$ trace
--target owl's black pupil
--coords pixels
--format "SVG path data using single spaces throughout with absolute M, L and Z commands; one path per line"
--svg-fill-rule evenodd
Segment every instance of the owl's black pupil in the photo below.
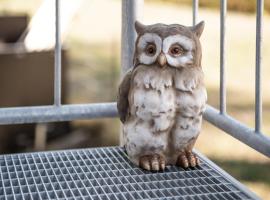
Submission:
M 149 46 L 148 51 L 150 54 L 154 53 L 154 48 L 152 47 L 150 47 Z
M 179 48 L 174 48 L 173 51 L 173 53 L 177 54 L 177 52 L 178 54 L 180 50 L 179 49 Z

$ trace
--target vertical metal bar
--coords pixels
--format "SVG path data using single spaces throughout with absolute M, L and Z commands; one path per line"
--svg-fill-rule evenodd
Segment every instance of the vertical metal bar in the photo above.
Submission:
M 133 57 L 135 44 L 136 34 L 134 26 L 135 21 L 139 18 L 142 10 L 144 0 L 122 0 L 122 27 L 121 56 L 121 60 L 122 74 L 124 74 L 127 70 L 133 66 Z
M 226 112 L 226 83 L 225 64 L 225 40 L 226 22 L 227 3 L 227 0 L 221 0 L 220 5 L 220 114 L 225 114 Z
M 129 69 L 133 67 L 133 56 L 135 47 L 136 33 L 134 25 L 136 20 L 141 18 L 141 16 L 143 12 L 143 6 L 144 0 L 122 0 L 122 23 L 121 44 L 121 76 L 123 76 Z M 120 133 L 120 144 L 122 147 L 123 143 L 123 135 L 124 134 Z
M 35 151 L 44 151 L 46 148 L 46 144 L 48 128 L 48 124 L 44 123 L 38 123 L 37 125 L 36 123 L 35 132 L 35 136 L 34 147 Z
M 61 40 L 60 36 L 61 32 L 60 27 L 60 0 L 55 0 L 55 54 L 54 73 L 54 105 L 56 106 L 60 106 L 61 104 Z
M 262 105 L 261 86 L 261 52 L 262 46 L 261 48 L 262 40 L 262 18 L 264 5 L 264 1 L 262 0 L 257 0 L 257 4 L 256 23 L 256 60 L 255 87 L 255 132 L 259 133 L 261 132 L 262 116 Z
M 193 8 L 193 19 L 192 17 L 193 23 L 192 22 L 193 26 L 196 25 L 198 16 L 198 12 L 199 2 L 198 0 L 193 0 L 193 6 L 192 4 Z

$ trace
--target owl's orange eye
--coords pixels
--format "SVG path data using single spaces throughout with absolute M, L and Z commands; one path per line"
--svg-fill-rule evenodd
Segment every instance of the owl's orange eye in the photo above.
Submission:
M 172 45 L 169 50 L 169 53 L 173 56 L 178 56 L 183 54 L 184 52 L 184 50 L 180 45 L 176 44 L 174 45 Z
M 151 56 L 155 55 L 156 51 L 156 46 L 154 44 L 151 44 L 147 45 L 145 52 L 146 50 L 146 54 L 150 55 Z

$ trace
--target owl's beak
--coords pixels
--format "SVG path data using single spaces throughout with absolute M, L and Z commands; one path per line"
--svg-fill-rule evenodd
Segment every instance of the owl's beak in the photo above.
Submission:
M 167 62 L 166 57 L 164 53 L 160 53 L 160 55 L 158 57 L 158 62 L 161 67 L 164 67 L 165 66 Z

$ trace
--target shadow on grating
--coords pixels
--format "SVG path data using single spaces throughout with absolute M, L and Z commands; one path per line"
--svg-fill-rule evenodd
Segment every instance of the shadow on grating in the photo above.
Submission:
M 224 177 L 208 164 L 202 160 L 201 165 L 192 170 L 186 170 L 173 166 L 167 167 L 166 172 L 154 173 L 144 171 L 134 166 L 128 159 L 122 148 L 117 147 L 51 152 L 9 155 L 0 156 L 0 200 L 26 200 L 31 199 L 35 200 L 52 199 L 61 199 L 104 200 L 106 199 L 111 200 L 118 199 L 122 200 L 141 199 L 180 199 L 191 200 L 214 199 L 222 200 L 223 199 L 253 199 Z

